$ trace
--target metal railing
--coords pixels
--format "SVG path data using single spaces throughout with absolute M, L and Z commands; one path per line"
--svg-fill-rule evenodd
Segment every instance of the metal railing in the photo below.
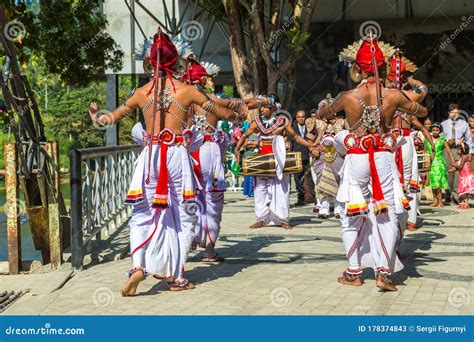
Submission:
M 124 200 L 134 171 L 134 163 L 142 148 L 138 145 L 122 145 L 116 146 L 101 147 L 73 150 L 70 155 L 71 219 L 71 253 L 72 265 L 75 271 L 82 271 L 85 252 L 90 248 L 90 243 L 93 238 L 100 239 L 103 229 L 109 230 L 118 227 L 127 219 L 131 212 L 131 207 L 122 205 Z

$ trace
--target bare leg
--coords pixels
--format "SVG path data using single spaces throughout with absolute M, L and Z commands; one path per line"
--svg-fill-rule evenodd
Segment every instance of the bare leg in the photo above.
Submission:
M 145 279 L 145 275 L 144 275 L 143 271 L 139 270 L 134 272 L 130 275 L 130 276 L 128 280 L 122 288 L 120 292 L 121 292 L 122 296 L 134 296 L 138 287 L 139 283 Z
M 443 201 L 442 198 L 442 193 L 441 189 L 438 189 L 438 195 L 437 193 L 438 199 L 438 203 L 437 207 L 441 208 L 444 207 Z
M 438 189 L 432 189 L 433 197 L 433 203 L 429 206 L 432 207 L 437 207 L 438 205 Z

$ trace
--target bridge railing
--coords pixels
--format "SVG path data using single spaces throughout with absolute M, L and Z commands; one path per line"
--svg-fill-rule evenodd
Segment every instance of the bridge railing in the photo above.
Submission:
M 118 146 L 111 146 L 73 150 L 70 155 L 71 240 L 71 259 L 74 270 L 78 271 L 83 268 L 84 254 L 91 250 L 91 242 L 93 238 L 100 239 L 103 230 L 108 231 L 118 227 L 126 221 L 131 212 L 131 207 L 123 204 L 133 173 L 135 161 L 142 147 L 138 145 L 120 145 Z

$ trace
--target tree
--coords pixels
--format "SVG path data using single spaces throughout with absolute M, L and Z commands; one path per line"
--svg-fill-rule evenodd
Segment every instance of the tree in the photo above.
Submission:
M 11 0 L 4 3 L 6 18 L 11 24 L 13 39 L 19 53 L 19 59 L 21 63 L 28 63 L 32 55 L 44 57 L 46 69 L 51 73 L 59 75 L 62 81 L 69 85 L 86 85 L 104 76 L 107 69 L 117 71 L 122 69 L 123 53 L 113 39 L 106 31 L 108 20 L 100 11 L 101 0 L 62 1 L 58 0 L 41 1 L 40 11 L 33 12 L 21 3 L 17 4 Z
M 229 28 L 229 45 L 233 69 L 239 94 L 243 97 L 252 96 L 259 93 L 277 93 L 280 80 L 286 76 L 289 80 L 284 99 L 286 106 L 291 100 L 293 87 L 291 84 L 295 77 L 295 64 L 302 54 L 304 44 L 310 36 L 308 31 L 317 2 L 317 0 L 287 0 L 266 2 L 262 0 L 221 0 L 217 6 L 215 1 L 205 0 L 199 2 L 212 18 L 222 22 L 226 22 Z M 278 60 L 283 42 L 289 52 L 283 63 Z M 284 10 L 286 4 L 289 10 Z

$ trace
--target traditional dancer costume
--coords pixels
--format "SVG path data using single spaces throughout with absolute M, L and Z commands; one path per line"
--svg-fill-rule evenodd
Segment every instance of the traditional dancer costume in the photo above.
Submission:
M 125 203 L 133 205 L 133 211 L 130 223 L 130 244 L 133 267 L 129 275 L 140 269 L 146 275 L 150 273 L 156 276 L 166 278 L 171 285 L 185 288 L 189 282 L 183 277 L 184 267 L 193 236 L 197 218 L 192 209 L 195 204 L 195 189 L 197 185 L 193 176 L 190 154 L 202 144 L 202 137 L 199 132 L 186 129 L 186 123 L 182 122 L 185 129 L 179 133 L 166 128 L 155 135 L 148 135 L 140 126 L 135 126 L 133 130 L 134 139 L 137 143 L 141 132 L 144 148 L 135 163 L 135 169 Z M 154 91 L 154 95 L 141 110 L 145 113 L 149 107 L 153 108 L 151 115 L 158 115 L 160 111 L 179 119 L 172 107 L 178 108 L 187 113 L 189 109 L 175 99 L 171 93 L 173 84 L 171 79 L 172 69 L 178 58 L 176 49 L 167 36 L 160 31 L 155 37 L 147 60 L 155 69 L 153 76 L 153 85 L 149 92 Z M 172 83 L 159 93 L 157 87 L 164 74 Z
M 206 251 L 203 258 L 204 261 L 223 261 L 223 258 L 219 256 L 213 251 L 221 228 L 222 211 L 224 204 L 224 193 L 226 190 L 224 156 L 228 148 L 229 142 L 228 135 L 218 129 L 208 121 L 208 112 L 199 106 L 195 105 L 193 107 L 194 114 L 193 119 L 193 126 L 201 131 L 204 137 L 204 142 L 200 149 L 194 152 L 192 155 L 195 161 L 194 170 L 203 188 L 197 194 L 198 210 L 197 214 L 199 219 L 196 229 L 196 233 L 193 244 L 205 248 L 211 245 L 213 255 L 209 255 Z M 194 60 L 190 60 L 187 71 L 182 77 L 182 81 L 190 84 L 194 84 L 203 93 L 207 77 L 214 77 L 221 68 L 211 63 L 200 64 Z M 205 94 L 208 96 L 214 98 L 214 95 Z
M 409 201 L 410 209 L 407 215 L 400 215 L 400 227 L 402 236 L 405 229 L 414 230 L 416 226 L 418 207 L 417 194 L 420 190 L 421 182 L 418 170 L 418 164 L 414 138 L 413 134 L 411 129 L 412 125 L 409 114 L 398 111 L 394 114 L 396 126 L 392 131 L 397 139 L 399 146 L 396 151 L 395 156 L 401 183 L 405 192 L 411 200 Z M 411 69 L 409 71 L 416 71 L 416 66 L 400 54 L 398 49 L 393 57 L 389 59 L 390 70 L 387 79 L 393 83 L 397 89 L 401 89 L 402 84 L 402 80 L 407 69 L 407 61 Z
M 329 216 L 330 212 L 330 201 L 334 201 L 334 212 L 337 217 L 341 214 L 342 208 L 336 199 L 337 192 L 339 187 L 340 179 L 339 172 L 343 164 L 343 159 L 336 149 L 334 138 L 336 134 L 348 128 L 347 123 L 345 119 L 339 118 L 333 121 L 316 119 L 311 119 L 314 123 L 314 129 L 311 131 L 316 131 L 318 135 L 316 139 L 322 147 L 322 151 L 319 157 L 314 160 L 312 167 L 316 180 L 316 186 L 318 195 L 319 207 L 319 217 L 325 218 Z M 314 133 L 306 137 L 314 140 Z
M 367 266 L 373 268 L 377 275 L 381 275 L 386 282 L 390 282 L 387 277 L 392 273 L 401 270 L 403 266 L 396 255 L 395 246 L 398 236 L 397 213 L 401 213 L 409 206 L 402 190 L 392 152 L 396 145 L 396 140 L 392 133 L 383 133 L 386 125 L 381 105 L 367 105 L 360 94 L 359 88 L 365 85 L 366 79 L 361 84 L 353 90 L 352 94 L 363 109 L 362 117 L 348 130 L 361 132 L 362 127 L 365 133 L 360 136 L 350 132 L 344 137 L 344 142 L 347 152 L 341 172 L 341 183 L 337 196 L 337 200 L 345 205 L 345 211 L 341 217 L 342 229 L 342 237 L 349 265 L 343 275 L 343 279 L 350 282 L 360 277 L 362 271 L 361 267 Z M 365 39 L 356 54 L 355 61 L 359 67 L 369 75 L 378 75 L 377 70 L 383 65 L 384 57 L 375 39 L 371 41 Z M 380 98 L 385 97 L 385 88 Z
M 283 116 L 273 117 L 269 119 L 259 114 L 254 119 L 257 126 L 261 133 L 260 140 L 261 147 L 260 154 L 266 154 L 273 153 L 275 157 L 276 167 L 276 175 L 273 177 L 255 177 L 254 199 L 255 201 L 255 213 L 257 220 L 265 223 L 265 225 L 284 225 L 289 223 L 289 208 L 290 176 L 287 174 L 283 174 L 286 156 L 285 138 L 280 135 L 273 135 L 274 131 L 282 126 L 285 120 Z

